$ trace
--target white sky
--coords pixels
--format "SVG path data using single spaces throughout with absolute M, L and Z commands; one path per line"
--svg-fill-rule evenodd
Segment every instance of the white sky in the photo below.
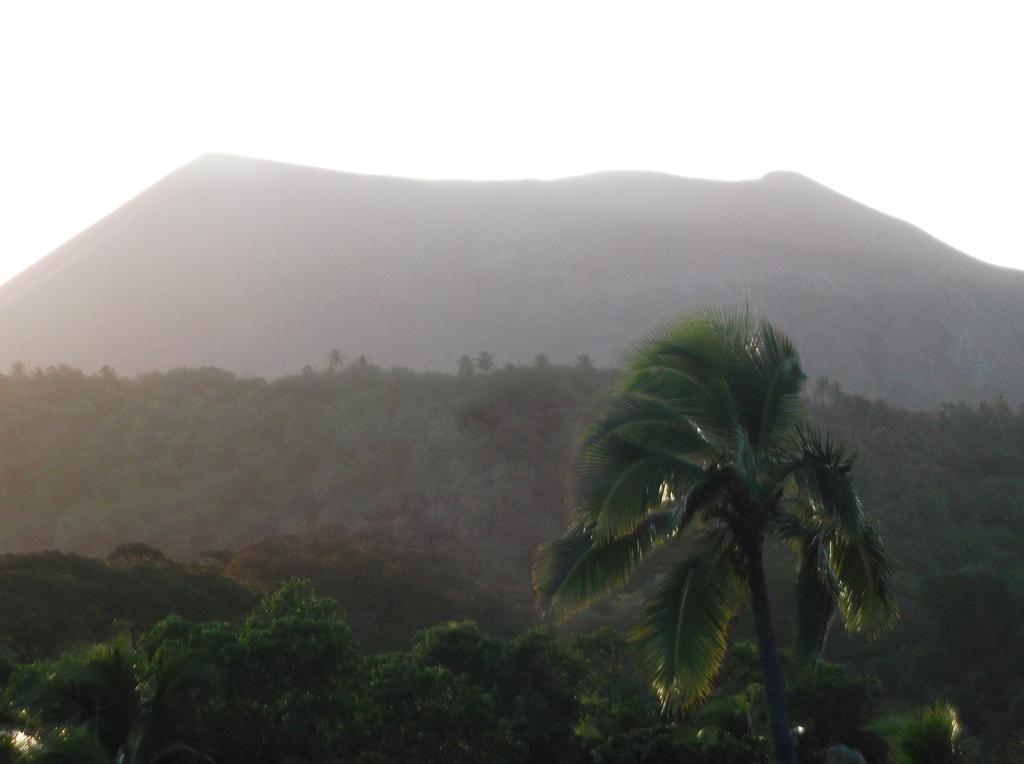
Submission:
M 1024 268 L 1024 227 L 1020 218 L 1024 172 L 1024 46 L 1017 2 L 701 2 L 442 2 L 191 2 L 0 0 L 0 281 L 5 280 L 162 176 L 201 153 L 215 150 L 353 171 L 413 176 L 474 178 L 555 177 L 606 169 L 649 169 L 690 176 L 732 179 L 756 177 L 776 168 L 800 171 L 852 197 L 910 221 L 975 257 Z

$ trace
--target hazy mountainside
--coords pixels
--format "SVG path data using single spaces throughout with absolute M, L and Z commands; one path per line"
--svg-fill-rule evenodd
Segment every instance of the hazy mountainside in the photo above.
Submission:
M 355 175 L 212 154 L 179 169 L 0 289 L 0 364 L 112 366 L 123 373 L 201 364 L 272 376 L 321 362 L 334 347 L 350 357 L 367 352 L 374 362 L 428 369 L 451 368 L 458 355 L 486 349 L 503 361 L 521 362 L 541 351 L 562 362 L 587 352 L 601 365 L 614 362 L 625 345 L 657 324 L 701 304 L 750 304 L 793 335 L 812 374 L 826 373 L 852 390 L 903 405 L 927 406 L 941 400 L 1024 397 L 1024 273 L 986 265 L 951 249 L 912 226 L 869 209 L 801 176 L 777 172 L 754 182 L 716 182 L 640 173 L 609 173 L 549 182 L 431 182 Z

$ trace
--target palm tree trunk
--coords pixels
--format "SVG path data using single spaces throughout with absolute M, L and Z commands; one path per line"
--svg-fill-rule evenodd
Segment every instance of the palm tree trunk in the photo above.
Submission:
M 764 681 L 769 730 L 776 759 L 781 764 L 795 764 L 795 749 L 793 736 L 789 725 L 785 685 L 778 650 L 776 643 L 764 570 L 761 543 L 750 544 L 747 552 L 748 572 L 747 576 Z

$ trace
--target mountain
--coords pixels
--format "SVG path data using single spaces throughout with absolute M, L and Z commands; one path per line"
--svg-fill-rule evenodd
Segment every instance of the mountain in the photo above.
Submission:
M 363 352 L 376 364 L 452 370 L 459 355 L 488 349 L 501 364 L 545 353 L 557 364 L 587 352 L 600 364 L 613 364 L 630 340 L 698 305 L 749 304 L 792 334 L 812 375 L 826 374 L 852 391 L 919 408 L 945 400 L 1024 399 L 1024 273 L 978 262 L 902 221 L 886 216 L 795 173 L 773 173 L 754 181 L 720 182 L 648 173 L 604 173 L 553 181 L 428 181 L 357 175 L 223 155 L 206 155 L 174 172 L 0 288 L 0 364 L 111 366 L 123 373 L 209 364 L 242 373 L 274 376 L 321 364 L 334 347 L 351 358 Z

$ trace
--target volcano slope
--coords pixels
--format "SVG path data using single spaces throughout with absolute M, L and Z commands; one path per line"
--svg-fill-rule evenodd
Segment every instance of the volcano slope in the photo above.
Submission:
M 332 348 L 351 358 L 363 352 L 376 364 L 452 370 L 459 355 L 487 350 L 501 362 L 522 362 L 541 352 L 557 363 L 587 352 L 599 365 L 613 364 L 630 341 L 698 305 L 748 304 L 793 336 L 812 375 L 827 375 L 855 392 L 902 406 L 927 407 L 946 400 L 1024 399 L 1024 272 L 989 266 L 952 249 L 907 223 L 879 213 L 797 174 L 773 173 L 754 181 L 720 182 L 645 173 L 605 173 L 554 181 L 462 182 L 364 176 L 223 155 L 206 155 L 174 172 L 0 288 L 0 364 L 54 365 L 65 363 L 91 371 L 108 364 L 123 374 L 205 364 L 245 374 L 276 376 L 323 363 Z

